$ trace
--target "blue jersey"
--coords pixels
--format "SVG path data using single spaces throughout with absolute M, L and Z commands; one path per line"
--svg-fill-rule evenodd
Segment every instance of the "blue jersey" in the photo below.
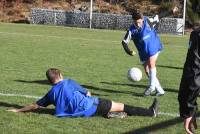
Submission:
M 158 52 L 162 50 L 162 43 L 160 41 L 159 37 L 157 35 L 156 31 L 149 23 L 148 19 L 145 17 L 144 16 L 143 24 L 142 28 L 138 29 L 135 25 L 131 25 L 131 26 L 128 31 L 126 36 L 125 37 L 123 41 L 127 44 L 128 44 L 130 39 L 132 39 L 138 51 L 139 55 L 141 61 L 145 61 L 149 59 L 149 57 L 153 56 L 154 55 Z
M 97 106 L 99 102 L 98 98 L 85 95 L 87 94 L 87 90 L 86 90 L 73 80 L 69 79 L 64 79 L 53 86 L 49 92 L 42 98 L 36 102 L 39 106 L 41 106 L 45 107 L 51 104 L 53 104 L 55 107 L 55 115 L 60 117 L 64 116 L 75 117 L 83 116 L 87 117 L 91 116 L 96 112 Z

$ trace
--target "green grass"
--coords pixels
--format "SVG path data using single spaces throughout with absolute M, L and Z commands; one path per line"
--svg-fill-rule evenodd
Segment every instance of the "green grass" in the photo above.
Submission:
M 148 81 L 143 69 L 137 56 L 131 57 L 126 55 L 121 45 L 121 40 L 125 33 L 125 31 L 94 30 L 63 27 L 14 24 L 10 24 L 0 23 L 0 89 L 0 93 L 23 94 L 37 96 L 42 96 L 49 90 L 50 85 L 42 83 L 45 79 L 45 72 L 50 67 L 56 67 L 62 70 L 65 76 L 76 80 L 81 84 L 86 86 L 93 93 L 97 96 L 114 100 L 129 104 L 148 108 L 155 96 L 147 97 L 142 97 Z M 156 118 L 133 116 L 123 119 L 106 119 L 102 117 L 82 118 L 58 118 L 48 114 L 48 110 L 51 111 L 52 107 L 48 108 L 47 114 L 43 112 L 15 113 L 7 112 L 6 109 L 22 106 L 36 101 L 36 99 L 31 99 L 20 97 L 16 97 L 0 96 L 0 129 L 2 134 L 21 134 L 25 133 L 36 134 L 49 134 L 74 133 L 78 134 L 89 133 L 93 134 L 96 133 L 124 133 L 131 132 L 165 134 L 179 134 L 184 133 L 183 124 L 178 118 L 161 115 Z M 164 51 L 160 54 L 157 65 L 158 76 L 162 85 L 166 91 L 166 95 L 158 98 L 160 102 L 160 111 L 168 113 L 178 113 L 178 105 L 177 98 L 179 85 L 186 54 L 188 41 L 189 36 L 161 35 L 161 39 L 164 44 Z M 143 79 L 139 82 L 130 82 L 127 78 L 127 70 L 133 66 L 142 69 L 143 73 Z M 200 132 L 198 129 L 196 133 Z

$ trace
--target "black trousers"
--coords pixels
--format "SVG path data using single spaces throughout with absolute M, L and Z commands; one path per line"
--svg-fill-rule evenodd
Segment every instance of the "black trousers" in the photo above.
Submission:
M 183 72 L 180 84 L 178 97 L 179 105 L 180 116 L 183 118 L 192 117 L 190 116 L 195 116 L 195 115 L 197 111 L 197 103 L 196 101 L 200 91 L 200 29 L 196 29 L 191 33 L 190 38 L 189 48 L 187 54 L 186 60 L 184 66 Z

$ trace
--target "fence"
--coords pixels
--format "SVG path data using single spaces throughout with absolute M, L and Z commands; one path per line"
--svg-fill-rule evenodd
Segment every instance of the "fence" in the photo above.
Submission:
M 62 10 L 55 10 L 43 9 L 33 8 L 31 11 L 31 23 L 34 24 L 48 24 L 63 25 L 67 26 L 78 27 L 89 28 L 90 24 L 90 22 L 89 13 L 79 12 L 81 13 L 66 12 Z M 107 14 L 100 13 L 93 13 L 92 24 L 92 28 L 105 29 L 128 29 L 129 27 L 132 23 L 132 19 L 130 15 Z M 177 18 L 162 18 L 158 30 L 159 33 L 165 33 L 182 34 L 183 28 L 183 19 Z

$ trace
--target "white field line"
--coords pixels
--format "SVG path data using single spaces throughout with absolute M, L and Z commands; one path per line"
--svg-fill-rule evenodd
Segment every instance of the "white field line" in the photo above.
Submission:
M 175 113 L 171 113 L 159 112 L 158 115 L 162 115 L 174 117 L 179 117 L 179 114 Z
M 16 94 L 12 94 L 8 93 L 10 94 L 0 93 L 0 96 L 5 96 L 14 97 L 18 97 L 31 98 L 38 99 L 42 97 L 36 96 L 24 95 Z
M 4 93 L 0 93 L 0 96 L 16 97 L 20 97 L 29 98 L 38 99 L 42 98 L 40 96 L 36 96 L 26 95 L 17 94 L 13 94 L 7 93 L 9 94 Z M 161 115 L 173 117 L 179 117 L 179 114 L 175 113 L 168 113 L 164 112 L 160 112 L 157 114 Z M 198 120 L 200 120 L 200 117 L 197 117 Z

